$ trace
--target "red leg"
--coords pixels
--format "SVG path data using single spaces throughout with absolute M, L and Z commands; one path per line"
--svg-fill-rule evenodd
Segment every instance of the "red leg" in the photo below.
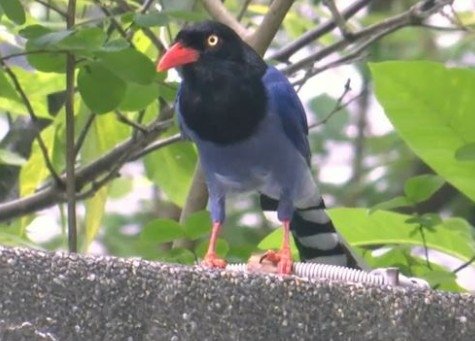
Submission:
M 286 220 L 288 221 L 283 221 L 284 234 L 281 249 L 277 252 L 271 250 L 267 251 L 261 259 L 261 261 L 265 259 L 277 265 L 277 273 L 279 274 L 288 275 L 292 273 L 292 265 L 293 265 L 290 248 L 289 233 L 290 235 L 290 221 Z
M 215 252 L 217 239 L 221 225 L 221 222 L 214 222 L 212 227 L 212 231 L 208 248 L 207 252 L 201 264 L 202 266 L 212 268 L 225 268 L 227 264 L 226 261 L 218 257 Z

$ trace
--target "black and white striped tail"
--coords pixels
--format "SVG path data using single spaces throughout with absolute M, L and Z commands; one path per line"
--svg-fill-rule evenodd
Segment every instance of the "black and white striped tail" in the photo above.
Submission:
M 357 262 L 346 245 L 342 242 L 325 210 L 323 199 L 320 199 L 320 203 L 314 206 L 303 209 L 297 209 L 294 213 L 290 225 L 294 240 L 299 252 L 301 261 L 344 266 L 354 268 L 359 268 Z M 261 206 L 264 211 L 275 211 L 277 207 L 277 201 L 261 194 Z

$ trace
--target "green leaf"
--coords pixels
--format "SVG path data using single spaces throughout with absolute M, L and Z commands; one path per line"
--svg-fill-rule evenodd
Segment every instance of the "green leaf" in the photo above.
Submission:
M 229 245 L 227 241 L 221 238 L 220 237 L 217 241 L 216 246 L 216 252 L 218 256 L 224 258 L 227 254 L 229 250 Z M 209 242 L 208 240 L 204 240 L 198 244 L 195 249 L 195 253 L 200 257 L 198 258 L 202 258 L 204 257 L 206 253 L 208 248 Z
M 113 73 L 101 63 L 92 63 L 80 69 L 78 77 L 78 89 L 86 105 L 94 112 L 98 114 L 106 113 L 117 108 L 122 100 L 126 90 L 126 83 L 120 78 Z
M 415 216 L 407 219 L 405 223 L 413 224 L 417 224 L 422 225 L 422 226 L 427 228 L 431 228 L 443 222 L 441 217 L 437 214 L 433 213 L 429 213 L 419 216 Z
M 23 25 L 25 22 L 26 18 L 24 9 L 19 0 L 0 0 L 0 6 L 2 7 L 3 11 L 8 18 L 12 21 L 19 25 Z
M 126 88 L 125 95 L 119 105 L 119 109 L 123 111 L 138 111 L 144 108 L 157 98 L 158 94 L 158 85 L 154 83 L 151 83 L 147 85 L 143 85 L 135 83 L 128 82 Z
M 4 69 L 0 69 L 0 97 L 2 97 L 13 100 L 17 102 L 20 102 L 21 100 L 19 96 L 7 78 L 3 70 Z
M 26 160 L 21 156 L 15 153 L 5 149 L 0 149 L 0 164 L 4 164 L 12 166 L 21 166 L 25 164 Z
M 193 240 L 201 237 L 209 235 L 211 231 L 211 226 L 212 224 L 209 212 L 207 211 L 199 211 L 190 215 L 186 220 L 184 224 L 185 236 L 189 239 Z
M 39 72 L 40 71 L 33 72 L 27 71 L 20 67 L 12 66 L 12 70 L 15 74 L 24 91 L 28 96 L 30 102 L 34 109 L 36 116 L 44 118 L 51 118 L 48 109 L 48 104 L 46 99 L 49 94 L 64 90 L 64 75 Z M 14 115 L 27 115 L 27 110 L 23 102 L 0 97 L 0 110 L 9 112 Z
M 45 164 L 44 158 L 36 140 L 35 140 L 27 163 L 21 167 L 20 174 L 20 196 L 25 196 L 34 193 L 37 188 L 50 174 Z M 47 148 L 49 157 L 51 158 L 55 145 L 55 139 L 56 127 L 52 125 L 42 131 L 41 134 L 43 140 Z
M 58 43 L 56 47 L 60 49 L 64 49 L 72 51 L 79 51 L 79 52 L 100 50 L 102 47 L 106 39 L 106 35 L 102 29 L 95 27 L 87 27 L 89 28 L 80 29 L 73 31 Z
M 475 71 L 470 69 L 452 68 L 447 68 L 440 64 L 426 61 L 402 62 L 398 61 L 370 64 L 375 84 L 375 89 L 377 97 L 396 130 L 413 151 L 438 174 L 475 202 L 475 163 L 458 161 L 455 155 L 457 150 L 466 145 L 475 142 L 475 116 L 472 111 L 475 106 L 475 99 L 473 95 L 475 87 Z
M 413 177 L 407 180 L 404 187 L 404 191 L 406 196 L 410 202 L 415 203 L 419 203 L 429 199 L 429 198 L 443 186 L 444 180 L 438 176 L 429 174 L 426 174 Z
M 370 213 L 372 213 L 378 210 L 392 210 L 392 209 L 404 207 L 411 206 L 411 204 L 407 199 L 407 198 L 403 196 L 399 196 L 380 203 L 374 206 L 370 209 Z
M 195 263 L 196 259 L 196 257 L 194 253 L 187 249 L 183 248 L 174 248 L 162 254 L 157 254 L 157 259 L 159 259 L 163 261 L 174 263 L 184 264 L 188 264 L 190 265 Z
M 148 57 L 134 49 L 130 48 L 125 50 L 121 50 L 116 52 L 98 52 L 97 54 L 103 65 L 116 75 L 124 80 L 144 85 L 150 84 L 155 78 L 157 73 L 154 65 Z
M 378 211 L 370 215 L 368 214 L 366 209 L 360 208 L 342 208 L 327 210 L 330 216 L 337 229 L 344 237 L 347 242 L 354 246 L 370 246 L 390 244 L 399 244 L 425 246 L 419 233 L 413 233 L 419 226 L 416 224 L 411 224 L 405 223 L 411 216 L 385 211 Z M 472 227 L 465 220 L 458 218 L 452 218 L 444 221 L 431 229 L 425 229 L 424 232 L 427 246 L 454 256 L 464 261 L 469 260 L 475 253 L 475 246 L 472 234 Z
M 283 228 L 279 228 L 274 231 L 268 234 L 265 238 L 261 240 L 257 247 L 261 250 L 277 250 L 281 248 L 283 237 Z M 296 248 L 294 240 L 292 235 L 290 242 L 291 246 L 291 251 L 293 259 L 295 260 L 299 259 L 298 249 Z
M 160 244 L 170 242 L 183 237 L 184 235 L 183 229 L 179 223 L 173 220 L 167 219 L 156 219 L 146 224 L 141 233 L 140 237 L 143 242 Z
M 85 239 L 85 243 L 83 246 L 85 252 L 91 243 L 96 237 L 98 233 L 101 226 L 102 219 L 104 215 L 105 209 L 105 205 L 107 201 L 108 187 L 104 186 L 97 191 L 91 199 L 87 200 L 86 204 L 85 229 L 86 238 Z
M 133 20 L 134 22 L 137 26 L 142 28 L 147 27 L 154 27 L 158 26 L 159 27 L 167 25 L 170 21 L 169 17 L 163 12 L 160 12 L 155 11 L 147 13 L 144 14 L 140 13 L 136 13 Z
M 197 159 L 197 154 L 192 144 L 184 141 L 172 144 L 161 149 L 146 156 L 144 160 L 147 176 L 151 180 L 156 183 L 169 199 L 179 206 L 183 207 L 188 194 Z
M 475 161 L 475 143 L 471 143 L 464 145 L 457 149 L 455 153 L 455 158 L 459 161 Z

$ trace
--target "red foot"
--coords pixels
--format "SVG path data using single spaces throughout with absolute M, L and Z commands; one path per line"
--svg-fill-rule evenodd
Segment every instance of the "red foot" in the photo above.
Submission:
M 226 268 L 227 262 L 223 259 L 219 258 L 215 253 L 207 253 L 204 258 L 200 264 L 201 266 L 209 268 L 218 268 L 222 269 Z
M 283 275 L 288 275 L 292 274 L 292 266 L 293 264 L 290 249 L 283 249 L 277 252 L 272 250 L 267 251 L 262 257 L 260 261 L 266 260 L 271 262 L 277 266 L 277 273 Z

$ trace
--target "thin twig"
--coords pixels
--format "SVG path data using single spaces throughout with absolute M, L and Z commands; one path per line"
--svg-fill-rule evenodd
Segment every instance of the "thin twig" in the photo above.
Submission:
M 245 0 L 242 6 L 238 15 L 237 16 L 237 21 L 240 22 L 245 14 L 249 6 L 252 1 L 253 0 Z
M 293 54 L 313 41 L 319 38 L 328 33 L 336 27 L 336 24 L 334 20 L 328 21 L 307 32 L 297 39 L 279 49 L 275 52 L 270 55 L 268 59 L 278 60 L 283 62 L 288 60 Z M 363 8 L 367 6 L 372 0 L 361 0 L 354 3 L 341 13 L 341 16 L 346 19 L 350 18 Z
M 341 39 L 333 44 L 304 58 L 297 62 L 284 68 L 284 73 L 291 74 L 310 65 L 323 58 L 354 43 L 361 42 L 367 46 L 368 41 L 374 42 L 374 41 L 403 27 L 420 25 L 428 16 L 438 11 L 444 6 L 451 2 L 451 0 L 440 0 L 432 7 L 427 8 L 423 7 L 424 1 L 421 2 L 413 6 L 407 11 L 361 30 L 353 33 L 352 36 L 353 40 L 349 41 L 345 39 Z
M 425 258 L 426 266 L 431 270 L 432 270 L 432 266 L 430 262 L 429 256 L 429 252 L 426 239 L 424 230 L 424 226 L 421 224 L 419 224 L 418 229 L 419 233 L 421 236 L 422 241 L 423 245 Z
M 75 155 L 77 156 L 82 147 L 88 132 L 93 123 L 95 119 L 96 115 L 95 113 L 91 113 L 88 118 L 83 128 L 80 133 L 75 145 Z
M 64 11 L 58 7 L 54 5 L 49 2 L 42 0 L 33 0 L 36 2 L 44 6 L 49 9 L 53 10 L 64 18 L 67 18 L 68 13 Z
M 74 131 L 75 127 L 74 106 L 75 84 L 75 55 L 68 52 L 66 60 L 66 99 L 65 103 L 66 125 L 66 186 L 67 206 L 68 228 L 68 247 L 70 252 L 77 252 L 78 248 L 77 239 L 76 195 L 76 185 L 75 164 L 76 156 Z M 68 5 L 66 25 L 68 30 L 73 29 L 75 24 L 76 4 L 76 0 L 69 0 Z
M 323 0 L 323 4 L 329 9 L 332 15 L 333 19 L 341 33 L 343 37 L 344 37 L 349 40 L 351 40 L 352 35 L 350 31 L 347 26 L 344 18 L 339 11 L 334 1 L 335 0 Z
M 343 100 L 346 96 L 351 90 L 351 81 L 349 78 L 345 84 L 344 90 L 337 100 L 333 109 L 328 113 L 327 113 L 323 119 L 310 125 L 309 124 L 309 129 L 313 129 L 326 123 L 334 114 L 338 112 L 342 109 L 346 107 L 351 103 L 361 96 L 361 94 L 359 94 L 347 101 L 348 102 L 343 103 Z
M 146 132 L 146 127 L 143 126 L 137 123 L 130 119 L 118 110 L 115 111 L 115 112 L 120 122 L 125 124 L 131 127 L 135 130 L 139 131 L 143 133 Z
M 204 8 L 214 19 L 223 23 L 230 27 L 235 31 L 243 38 L 247 36 L 248 34 L 247 30 L 242 26 L 228 10 L 220 0 L 201 0 Z
M 93 1 L 99 8 L 110 21 L 112 25 L 119 33 L 124 39 L 128 40 L 127 32 L 125 31 L 121 25 L 114 16 L 104 4 L 102 4 L 100 0 L 93 0 Z
M 452 271 L 452 273 L 456 274 L 457 273 L 469 266 L 473 263 L 475 262 L 475 256 L 471 256 L 473 257 Z
M 246 40 L 259 54 L 263 55 L 272 41 L 280 26 L 285 16 L 289 10 L 294 1 L 292 0 L 274 0 L 270 5 L 268 11 L 265 15 L 262 22 L 254 33 Z
M 22 99 L 23 102 L 32 121 L 37 122 L 38 118 L 33 108 L 16 75 L 6 63 L 0 57 L 0 64 L 8 75 L 13 83 L 16 90 Z M 45 162 L 45 164 L 54 180 L 55 180 L 56 184 L 61 185 L 62 181 L 55 170 L 53 165 L 48 154 L 48 150 L 39 130 L 36 128 L 36 138 Z
M 131 156 L 131 160 L 135 160 L 139 159 L 148 154 L 152 152 L 162 148 L 166 146 L 182 140 L 181 134 L 177 132 L 177 134 L 171 136 L 155 142 L 151 144 L 147 147 L 135 154 Z

